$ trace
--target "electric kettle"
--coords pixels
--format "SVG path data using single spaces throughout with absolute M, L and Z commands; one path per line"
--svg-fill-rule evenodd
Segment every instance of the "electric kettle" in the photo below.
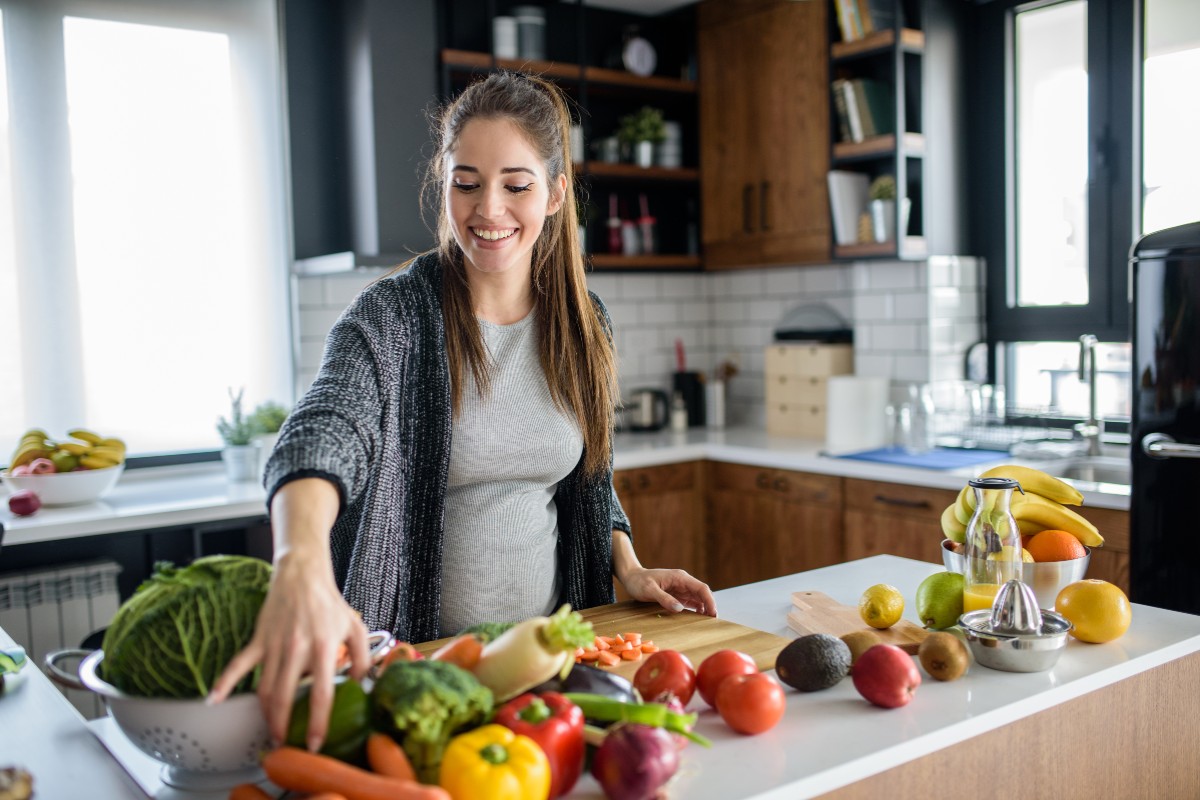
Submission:
M 628 401 L 625 405 L 625 421 L 628 428 L 633 431 L 654 431 L 662 429 L 667 423 L 669 416 L 669 403 L 665 391 L 653 388 L 640 388 L 632 391 Z

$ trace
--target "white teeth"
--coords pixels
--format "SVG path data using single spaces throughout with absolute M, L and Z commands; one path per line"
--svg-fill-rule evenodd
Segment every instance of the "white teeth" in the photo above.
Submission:
M 497 230 L 488 230 L 472 229 L 473 233 L 486 240 L 493 241 L 507 238 L 515 233 L 515 229 Z

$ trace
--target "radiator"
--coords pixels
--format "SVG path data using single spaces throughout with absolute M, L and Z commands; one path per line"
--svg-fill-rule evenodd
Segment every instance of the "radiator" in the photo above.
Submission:
M 98 561 L 17 573 L 0 573 L 0 626 L 27 651 L 30 658 L 40 667 L 45 654 L 58 649 L 77 648 L 88 635 L 108 625 L 118 608 L 119 600 L 116 578 L 122 567 L 111 561 Z M 103 702 L 91 692 L 65 689 L 59 688 L 86 719 L 93 719 L 106 713 Z M 63 667 L 73 668 L 73 662 L 66 662 Z

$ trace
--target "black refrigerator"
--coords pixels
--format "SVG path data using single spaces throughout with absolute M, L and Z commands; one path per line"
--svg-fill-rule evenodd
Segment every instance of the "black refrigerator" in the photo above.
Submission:
M 1130 257 L 1133 293 L 1132 339 L 1133 355 L 1132 468 L 1130 595 L 1133 602 L 1200 615 L 1200 221 L 1148 234 L 1133 246 Z

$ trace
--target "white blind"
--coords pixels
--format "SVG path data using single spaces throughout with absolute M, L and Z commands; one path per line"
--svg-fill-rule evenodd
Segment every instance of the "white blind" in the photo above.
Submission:
M 6 352 L 0 363 L 0 464 L 23 429 L 37 426 L 56 436 L 77 425 L 126 439 L 134 454 L 217 448 L 216 418 L 228 412 L 227 387 L 245 387 L 246 402 L 291 401 L 286 183 L 277 25 L 273 0 L 0 0 L 6 54 L 7 120 L 0 143 L 11 169 L 0 166 L 0 232 L 12 231 L 0 246 L 0 308 Z

